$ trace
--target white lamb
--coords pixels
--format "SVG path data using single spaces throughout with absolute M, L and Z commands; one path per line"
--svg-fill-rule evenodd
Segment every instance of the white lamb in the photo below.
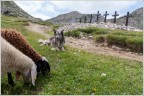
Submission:
M 1 36 L 1 65 L 2 77 L 5 73 L 9 72 L 9 73 L 13 71 L 17 72 L 18 73 L 20 74 L 16 74 L 17 80 L 21 74 L 22 75 L 24 82 L 27 83 L 27 82 L 32 81 L 32 83 L 35 87 L 35 82 L 37 74 L 36 67 L 35 63 L 28 57 L 14 47 L 4 39 Z

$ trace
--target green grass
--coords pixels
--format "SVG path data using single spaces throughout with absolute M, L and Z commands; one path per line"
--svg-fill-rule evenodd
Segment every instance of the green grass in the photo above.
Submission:
M 107 34 L 108 32 L 109 31 L 101 28 L 91 27 L 90 27 L 88 28 L 76 29 L 79 31 L 90 34 L 90 33 L 97 34 Z
M 108 35 L 107 38 L 108 41 L 107 41 L 109 45 L 115 45 L 119 46 L 124 47 L 126 46 L 126 42 L 125 42 L 127 38 L 126 36 L 112 35 Z
M 65 36 L 71 37 L 70 36 L 77 38 L 81 37 L 80 36 L 80 31 L 74 30 L 73 31 L 69 31 L 65 33 Z
M 134 51 L 139 52 L 143 52 L 143 38 L 141 37 L 136 37 L 132 38 L 129 38 L 125 41 L 128 48 L 132 49 Z
M 135 37 L 137 36 L 133 37 L 129 36 L 115 35 L 108 35 L 107 37 L 107 41 L 108 45 L 111 45 L 109 46 L 113 45 L 117 45 L 117 46 L 131 49 L 131 51 L 133 51 L 143 53 L 143 37 Z
M 117 30 L 113 30 L 112 33 L 114 35 L 129 36 L 142 37 L 143 37 L 143 32 L 131 31 L 127 31 Z
M 103 43 L 106 42 L 106 36 L 108 35 L 94 35 L 94 38 L 95 42 L 99 43 Z
M 125 94 L 132 95 L 138 94 L 136 95 L 142 95 L 143 91 L 143 87 L 142 82 L 143 84 L 142 69 L 142 62 L 135 61 L 124 59 L 117 58 L 109 56 L 94 54 L 83 51 L 78 51 L 78 49 L 74 49 L 68 46 L 66 46 L 66 50 L 65 52 L 57 51 L 59 52 L 54 51 L 50 51 L 51 47 L 47 46 L 39 46 L 38 42 L 37 42 L 39 38 L 45 39 L 46 38 L 37 33 L 34 34 L 34 33 L 25 29 L 23 24 L 14 24 L 19 22 L 13 22 L 12 19 L 16 20 L 16 18 L 10 17 L 2 17 L 2 28 L 14 28 L 23 34 L 33 47 L 41 54 L 47 58 L 51 66 L 51 71 L 49 76 L 41 76 L 37 78 L 35 87 L 27 85 L 23 85 L 23 82 L 21 78 L 20 81 L 15 81 L 16 85 L 16 86 L 12 88 L 8 85 L 7 81 L 7 77 L 5 75 L 2 79 L 1 86 L 1 93 L 6 95 L 7 94 L 21 94 L 46 95 L 50 94 L 57 95 L 63 94 L 64 95 L 68 94 L 75 95 L 75 94 L 82 95 L 89 95 L 93 93 L 97 95 L 106 95 L 104 94 L 111 95 L 121 95 Z M 106 72 L 107 76 L 103 77 L 102 78 L 101 74 Z M 10 22 L 9 23 L 9 24 L 5 22 L 6 21 Z
M 49 34 L 47 35 L 53 36 L 54 35 L 54 31 L 52 30 L 47 30 L 43 33 Z

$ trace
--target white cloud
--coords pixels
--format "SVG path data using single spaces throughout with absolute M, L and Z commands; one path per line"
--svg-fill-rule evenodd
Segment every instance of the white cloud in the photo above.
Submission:
M 37 13 L 34 14 L 32 14 L 33 17 L 40 18 L 43 20 L 46 20 L 52 18 L 48 16 L 43 14 Z
M 87 14 L 87 13 L 91 14 L 89 13 L 97 13 L 98 9 L 102 15 L 103 13 L 104 15 L 105 11 L 109 11 L 107 12 L 111 15 L 115 13 L 113 12 L 116 11 L 120 14 L 121 17 L 121 13 L 123 16 L 124 12 L 121 10 L 124 10 L 132 6 L 138 2 L 136 1 L 15 1 L 20 7 L 31 15 L 35 17 L 40 17 L 38 18 L 46 19 L 52 17 L 54 17 L 60 14 L 62 14 L 73 11 L 77 11 L 81 13 Z M 111 17 L 110 15 L 109 17 Z
M 116 10 L 120 10 L 124 8 L 126 8 L 136 3 L 136 1 L 49 1 L 52 3 L 57 6 L 59 6 L 59 8 L 67 9 L 72 10 L 77 10 L 84 13 L 88 13 L 95 12 L 95 10 L 108 11 Z
M 32 12 L 34 13 L 35 12 L 42 7 L 40 6 L 45 2 L 41 1 L 14 1 L 17 5 L 21 7 L 24 11 L 29 12 L 33 13 Z
M 44 20 L 52 18 L 51 17 L 47 15 L 40 13 L 39 10 L 43 11 L 44 10 L 49 11 L 47 12 L 51 11 L 54 12 L 53 8 L 52 7 L 54 6 L 49 7 L 51 6 L 46 6 L 48 7 L 42 5 L 46 3 L 43 1 L 14 1 L 15 3 L 25 11 L 30 14 L 30 15 L 34 17 L 43 19 Z

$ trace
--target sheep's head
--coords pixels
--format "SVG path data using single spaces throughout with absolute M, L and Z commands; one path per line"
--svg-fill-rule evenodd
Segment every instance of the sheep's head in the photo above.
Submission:
M 37 74 L 36 67 L 36 65 L 34 65 L 29 69 L 24 69 L 16 72 L 16 80 L 17 78 L 17 81 L 22 74 L 23 79 L 25 83 L 32 82 L 32 83 L 35 87 L 35 82 Z
M 49 74 L 50 70 L 50 66 L 46 58 L 44 57 L 42 57 L 42 59 L 36 62 L 37 68 L 37 70 L 38 76 L 41 72 L 44 76 L 48 71 Z

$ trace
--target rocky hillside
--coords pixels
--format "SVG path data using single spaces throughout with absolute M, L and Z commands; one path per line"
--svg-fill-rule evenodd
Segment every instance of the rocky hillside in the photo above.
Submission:
M 81 17 L 83 23 L 84 21 L 85 15 L 87 18 L 87 23 L 91 22 L 90 21 L 90 15 L 92 14 L 82 14 L 76 11 L 72 11 L 72 12 L 64 14 L 59 15 L 56 17 L 52 18 L 48 20 L 45 21 L 51 22 L 56 24 L 67 23 L 78 23 Z M 93 14 L 93 17 L 92 22 L 95 22 L 96 20 L 96 16 L 97 18 L 96 14 Z M 103 16 L 100 16 L 99 22 L 100 20 L 100 23 L 103 19 Z
M 135 28 L 143 29 L 143 8 L 140 8 L 136 10 L 129 14 L 133 17 L 130 17 L 129 20 L 128 26 L 137 27 Z M 124 16 L 121 17 L 117 19 L 117 24 L 121 25 L 125 24 L 126 20 L 126 17 Z M 113 21 L 111 18 L 109 21 L 113 22 Z
M 81 22 L 84 22 L 85 15 L 87 17 L 87 21 L 89 24 L 90 18 L 90 14 L 82 14 L 76 11 L 72 11 L 72 12 L 64 14 L 58 15 L 58 16 L 48 20 L 45 21 L 47 21 L 58 24 L 61 23 L 59 24 L 64 23 L 78 23 L 80 19 L 81 17 L 83 21 Z M 133 16 L 129 19 L 129 26 L 135 27 L 141 29 L 143 29 L 143 8 L 140 8 L 136 10 L 129 14 L 131 15 Z M 123 16 L 117 19 L 117 23 L 118 25 L 122 25 L 125 24 L 126 19 L 127 18 Z M 93 17 L 92 22 L 95 22 L 96 20 L 96 16 L 97 18 L 96 14 L 93 14 Z M 104 18 L 103 16 L 100 16 L 100 22 L 103 22 Z M 106 20 L 109 22 L 113 22 L 113 19 L 108 19 L 110 20 Z
M 15 2 L 11 1 L 1 1 L 1 12 L 4 16 L 5 15 L 13 16 L 26 18 L 30 20 L 37 21 L 42 21 L 42 19 L 36 18 L 33 17 L 26 12 L 18 6 Z

